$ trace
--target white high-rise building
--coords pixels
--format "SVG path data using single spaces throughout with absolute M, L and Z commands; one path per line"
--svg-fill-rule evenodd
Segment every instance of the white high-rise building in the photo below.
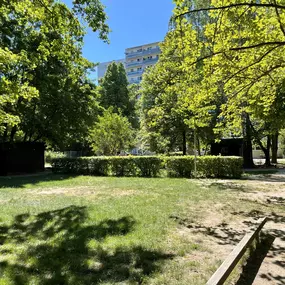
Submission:
M 152 66 L 158 61 L 160 53 L 161 53 L 159 46 L 159 42 L 154 42 L 156 43 L 152 43 L 134 47 L 128 48 L 127 48 L 125 52 L 126 60 L 125 66 L 129 83 L 139 83 L 142 79 L 142 75 L 145 71 L 148 68 Z
M 156 43 L 152 43 L 134 47 L 128 48 L 125 51 L 125 59 L 115 60 L 108 62 L 100 63 L 97 68 L 98 76 L 98 80 L 102 78 L 105 75 L 108 65 L 113 62 L 119 63 L 119 62 L 123 63 L 126 69 L 127 77 L 130 84 L 135 83 L 137 84 L 141 82 L 142 78 L 142 74 L 144 73 L 146 69 L 154 65 L 158 60 L 161 52 L 159 46 L 159 42 L 154 42 Z

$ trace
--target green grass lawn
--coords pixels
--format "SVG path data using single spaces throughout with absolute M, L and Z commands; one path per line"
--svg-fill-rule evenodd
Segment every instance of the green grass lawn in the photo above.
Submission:
M 199 183 L 184 179 L 159 178 L 155 179 L 100 177 L 70 177 L 62 175 L 47 174 L 42 176 L 16 177 L 5 177 L 0 179 L 0 284 L 42 284 L 170 284 L 204 284 L 218 266 L 233 245 L 225 243 L 222 249 L 226 249 L 220 254 L 214 251 L 219 250 L 218 243 L 213 247 L 215 237 L 210 235 L 209 225 L 215 224 L 217 219 L 219 224 L 243 218 L 233 213 L 236 209 L 236 204 L 239 203 L 239 211 L 251 211 L 257 207 L 252 201 L 240 201 L 236 193 L 240 189 L 228 189 L 214 185 L 205 187 Z M 258 205 L 259 210 L 272 211 L 274 204 L 271 209 Z M 192 233 L 193 224 L 198 225 L 196 234 Z

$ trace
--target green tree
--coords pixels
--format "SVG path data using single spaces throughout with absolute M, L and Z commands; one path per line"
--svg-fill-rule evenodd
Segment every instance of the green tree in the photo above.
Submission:
M 89 137 L 90 143 L 95 153 L 105 155 L 116 155 L 122 151 L 129 150 L 134 144 L 135 138 L 135 134 L 128 119 L 120 114 L 113 112 L 113 108 L 111 107 L 104 111 L 102 116 L 99 116 L 98 121 L 90 131 L 90 135 Z
M 127 117 L 132 117 L 134 112 L 134 107 L 131 101 L 128 86 L 128 82 L 125 69 L 122 63 L 117 64 L 113 61 L 108 67 L 105 75 L 100 83 L 100 92 L 101 96 L 100 100 L 101 106 L 107 109 L 112 106 L 114 108 L 114 112 L 122 112 L 123 115 Z
M 284 79 L 284 39 L 285 31 L 284 27 L 285 21 L 284 15 L 285 7 L 276 2 L 251 3 L 247 2 L 212 0 L 209 5 L 198 7 L 193 6 L 185 7 L 185 1 L 176 0 L 177 7 L 174 14 L 175 24 L 175 30 L 181 32 L 181 37 L 176 39 L 184 46 L 193 48 L 196 52 L 187 53 L 180 66 L 189 77 L 181 83 L 179 88 L 184 90 L 185 104 L 189 103 L 190 110 L 194 110 L 195 121 L 199 123 L 209 116 L 209 110 L 214 110 L 218 102 L 222 102 L 215 130 L 222 132 L 226 131 L 249 137 L 246 141 L 250 143 L 253 136 L 255 140 L 260 140 L 260 132 L 253 127 L 260 122 L 272 131 L 270 121 L 275 120 L 283 121 L 284 119 L 277 110 L 273 113 L 272 110 L 278 105 L 277 90 Z M 197 31 L 193 22 L 186 20 L 208 11 L 209 20 L 203 24 L 203 41 L 192 31 Z M 202 80 L 197 80 L 197 65 L 202 65 Z
M 85 24 L 89 25 L 94 31 L 98 30 L 100 38 L 107 42 L 108 27 L 105 23 L 106 17 L 102 4 L 97 0 L 84 0 L 74 1 L 74 6 L 70 10 L 63 2 L 46 0 L 25 0 L 21 1 L 11 0 L 3 0 L 0 5 L 0 27 L 1 31 L 0 40 L 0 135 L 2 141 L 18 139 L 29 140 L 47 139 L 55 143 L 62 142 L 69 136 L 79 130 L 89 118 L 78 116 L 91 113 L 86 111 L 90 109 L 95 99 L 93 85 L 87 81 L 87 73 L 94 65 L 82 57 L 83 37 L 85 33 Z M 79 15 L 83 21 L 78 20 Z
M 209 140 L 213 138 L 213 133 L 211 127 L 216 116 L 216 105 L 210 109 L 211 113 L 207 107 L 207 117 L 203 120 L 195 118 L 195 114 L 199 117 L 199 112 L 196 112 L 196 101 L 185 100 L 185 93 L 188 92 L 189 86 L 197 86 L 203 77 L 202 70 L 202 66 L 197 65 L 193 68 L 191 76 L 186 72 L 184 64 L 189 58 L 193 57 L 204 47 L 199 40 L 191 46 L 189 41 L 192 37 L 201 38 L 197 23 L 197 30 L 187 28 L 189 24 L 187 19 L 183 19 L 182 23 L 178 22 L 175 26 L 167 35 L 164 41 L 161 45 L 161 55 L 158 63 L 143 76 L 142 89 L 142 108 L 143 112 L 142 121 L 143 132 L 152 150 L 160 151 L 169 151 L 179 149 L 185 154 L 187 144 L 193 147 L 194 135 L 194 130 L 198 135 L 198 150 L 199 148 L 199 142 L 207 144 Z M 200 92 L 197 87 L 196 92 Z

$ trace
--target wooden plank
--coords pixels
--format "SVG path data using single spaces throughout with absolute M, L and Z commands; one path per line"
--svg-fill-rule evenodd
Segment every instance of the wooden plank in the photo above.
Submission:
M 243 238 L 233 250 L 226 259 L 212 276 L 205 285 L 220 285 L 224 283 L 245 252 L 246 250 L 251 244 L 255 238 L 259 233 L 267 221 L 267 217 L 264 218 L 259 220 L 259 224 L 257 228 L 252 232 L 245 235 Z

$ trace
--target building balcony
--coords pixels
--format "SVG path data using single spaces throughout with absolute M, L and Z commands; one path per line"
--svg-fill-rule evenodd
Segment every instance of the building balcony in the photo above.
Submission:
M 127 72 L 127 76 L 136 75 L 141 75 L 142 74 L 144 70 L 139 70 L 135 71 L 131 71 Z
M 130 79 L 129 82 L 131 84 L 139 84 L 141 81 L 142 80 L 136 79 Z
M 140 51 L 130 53 L 126 53 L 126 57 L 127 59 L 130 58 L 134 58 L 140 56 L 148 55 L 156 53 L 160 53 L 161 52 L 159 47 L 155 47 L 157 48 L 148 49 Z
M 143 61 L 136 61 L 134 62 L 126 62 L 126 68 L 133 66 L 138 66 L 142 65 Z
M 158 58 L 154 58 L 150 59 L 146 59 L 141 62 L 144 64 L 151 64 L 149 63 L 153 64 L 157 62 L 158 60 Z

